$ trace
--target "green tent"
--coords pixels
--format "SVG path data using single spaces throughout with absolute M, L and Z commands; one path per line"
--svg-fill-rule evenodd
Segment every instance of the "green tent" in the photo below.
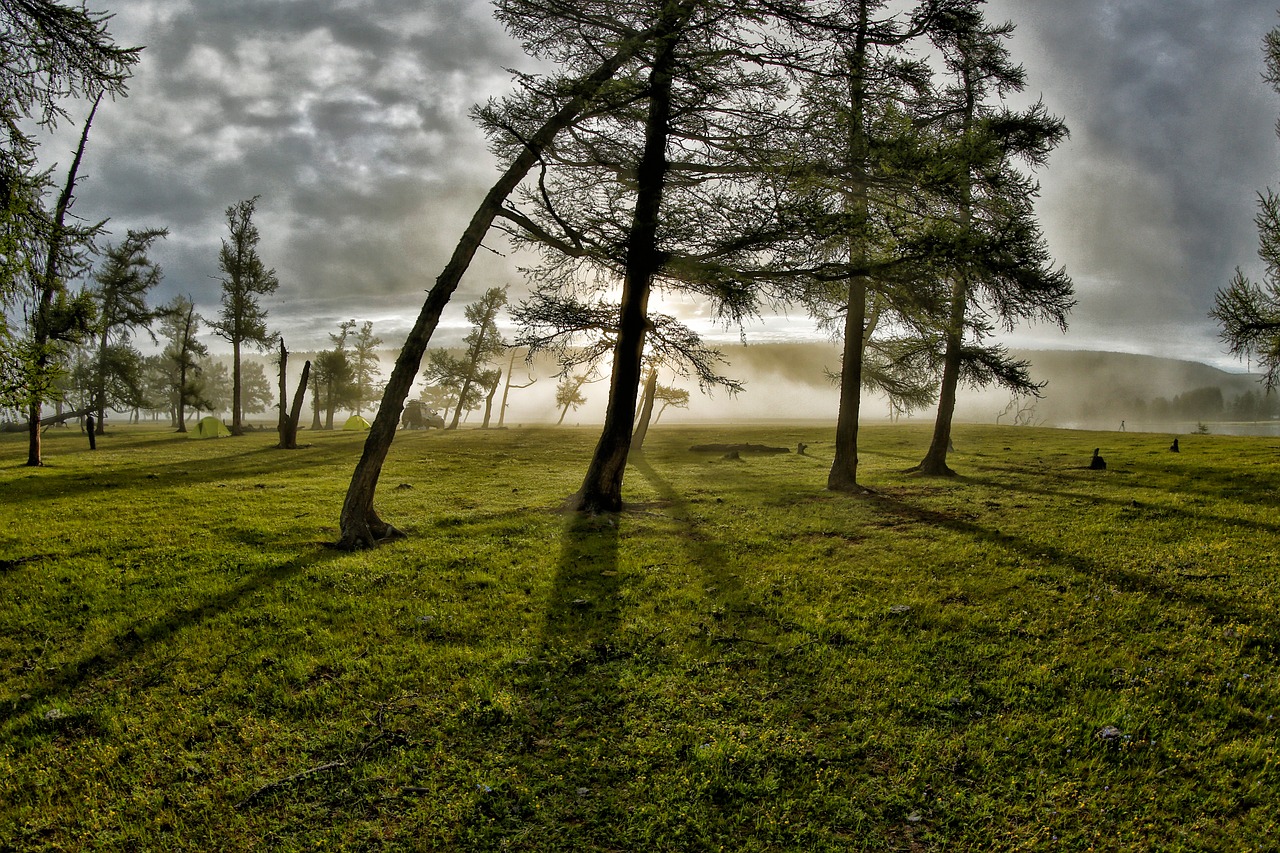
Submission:
M 230 436 L 231 432 L 218 418 L 211 416 L 206 416 L 198 422 L 194 428 L 188 432 L 188 437 L 201 439 Z
M 372 427 L 369 421 L 359 415 L 353 415 L 344 423 L 343 430 L 356 431 L 368 430 Z

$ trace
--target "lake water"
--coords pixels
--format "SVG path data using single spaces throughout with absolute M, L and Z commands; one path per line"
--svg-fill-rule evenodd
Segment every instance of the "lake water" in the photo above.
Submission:
M 1205 424 L 1210 434 L 1242 436 L 1280 437 L 1280 421 L 1258 421 L 1256 422 L 1210 422 Z M 1172 437 L 1196 434 L 1199 428 L 1199 422 L 1142 422 L 1132 421 L 1126 423 L 1126 431 L 1140 433 L 1163 433 Z M 1103 425 L 1095 423 L 1066 423 L 1059 426 L 1066 429 L 1105 430 L 1119 431 L 1119 424 Z

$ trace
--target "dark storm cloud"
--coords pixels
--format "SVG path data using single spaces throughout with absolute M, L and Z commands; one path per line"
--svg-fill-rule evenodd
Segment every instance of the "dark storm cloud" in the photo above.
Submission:
M 1028 70 L 1030 95 L 1042 95 L 1051 112 L 1065 117 L 1072 134 L 1041 175 L 1044 190 L 1039 209 L 1053 252 L 1075 278 L 1080 302 L 1072 320 L 1072 333 L 1056 345 L 1099 346 L 1210 358 L 1219 353 L 1215 330 L 1206 317 L 1215 289 L 1226 284 L 1236 264 L 1249 268 L 1256 263 L 1256 238 L 1252 226 L 1255 192 L 1273 178 L 1276 147 L 1273 123 L 1280 102 L 1262 80 L 1261 38 L 1280 21 L 1272 0 L 1144 0 L 1028 3 L 992 2 L 993 12 L 1019 24 L 1009 48 Z
M 222 0 L 132 0 L 116 10 L 111 29 L 118 42 L 147 46 L 126 100 L 105 106 L 95 126 L 78 211 L 89 217 L 112 217 L 113 240 L 131 226 L 168 225 L 173 235 L 157 252 L 166 267 L 168 292 L 190 292 L 210 310 L 217 303 L 217 254 L 227 205 L 258 194 L 263 257 L 282 279 L 275 315 L 289 314 L 295 334 L 322 340 L 329 329 L 307 328 L 310 316 L 359 316 L 363 307 L 383 302 L 414 312 L 466 215 L 488 185 L 493 164 L 466 113 L 473 103 L 507 87 L 506 67 L 520 64 L 521 53 L 490 17 L 488 4 L 464 0 L 250 0 L 241 3 Z

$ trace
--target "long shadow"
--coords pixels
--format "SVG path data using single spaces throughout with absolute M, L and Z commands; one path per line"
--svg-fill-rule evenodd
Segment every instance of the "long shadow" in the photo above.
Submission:
M 190 606 L 178 609 L 155 621 L 136 624 L 118 633 L 97 650 L 65 665 L 42 685 L 30 687 L 12 701 L 0 706 L 0 723 L 9 724 L 20 719 L 33 707 L 55 695 L 75 690 L 91 680 L 104 677 L 143 654 L 150 648 L 185 630 L 231 610 L 250 595 L 282 583 L 305 569 L 335 559 L 339 554 L 326 550 L 318 550 L 261 571 L 222 593 Z
M 1038 487 L 1006 480 L 995 480 L 969 476 L 955 478 L 946 482 L 970 483 L 993 489 L 1020 493 L 1033 496 L 1085 501 L 1096 504 L 1108 505 L 1120 508 L 1133 508 L 1132 499 L 1105 496 L 1083 491 L 1070 491 L 1050 488 L 1045 486 Z M 1276 534 L 1280 534 L 1280 523 L 1270 523 L 1198 511 L 1185 507 L 1158 505 L 1159 511 L 1185 518 L 1212 522 L 1221 525 Z M 1178 490 L 1185 494 L 1199 494 L 1188 490 Z M 1158 491 L 1161 495 L 1170 493 L 1163 489 Z
M 359 458 L 359 445 L 335 444 L 292 451 L 260 446 L 204 457 L 195 456 L 160 464 L 148 464 L 142 455 L 136 467 L 115 466 L 100 471 L 60 470 L 56 468 L 30 468 L 31 476 L 22 479 L 23 487 L 0 490 L 0 505 L 18 505 L 33 500 L 101 494 L 104 489 L 125 487 L 142 489 L 198 485 L 230 479 L 266 478 L 283 472 L 303 470 L 307 467 L 326 466 Z M 235 439 L 214 439 L 228 442 Z
M 608 792 L 627 783 L 609 760 L 626 735 L 622 728 L 626 699 L 620 687 L 620 675 L 629 664 L 629 651 L 619 646 L 617 635 L 621 616 L 618 518 L 610 516 L 592 517 L 575 513 L 567 514 L 551 591 L 547 600 L 536 648 L 512 673 L 511 688 L 521 699 L 522 714 L 511 715 L 496 709 L 483 708 L 488 715 L 476 720 L 495 754 L 507 753 L 520 768 L 523 778 L 538 781 L 538 799 L 546 810 L 539 815 L 540 833 L 554 827 L 557 838 L 587 850 L 598 846 L 588 834 L 610 825 L 606 819 L 591 817 L 592 811 L 613 800 Z M 472 807 L 481 819 L 469 824 L 464 837 L 454 839 L 458 849 L 495 849 L 513 833 L 528 833 L 532 807 L 528 796 L 501 782 L 477 786 Z
M 610 638 L 615 633 L 620 620 L 618 556 L 619 542 L 618 518 L 610 516 L 591 516 L 573 513 L 567 519 L 554 581 L 542 628 L 541 645 L 543 649 L 582 654 Z
M 1280 636 L 1275 633 L 1277 617 L 1273 612 L 1234 597 L 1218 596 L 1189 589 L 1184 586 L 1168 582 L 1154 575 L 1112 566 L 1085 555 L 1061 548 L 1055 545 L 987 528 L 966 519 L 916 506 L 883 494 L 876 493 L 865 496 L 882 514 L 946 529 L 1021 555 L 1042 555 L 1056 564 L 1090 578 L 1103 580 L 1127 591 L 1147 594 L 1167 603 L 1199 607 L 1216 624 L 1243 618 L 1251 624 L 1262 627 L 1268 636 L 1259 638 L 1250 645 L 1273 650 L 1280 649 Z
M 740 576 L 728 569 L 732 564 L 728 551 L 723 544 L 704 532 L 688 500 L 657 472 L 643 455 L 635 454 L 629 464 L 642 474 L 668 509 L 670 516 L 683 527 L 684 531 L 680 539 L 691 562 L 702 569 L 708 582 L 708 595 L 731 616 L 738 617 L 725 626 L 732 629 L 731 633 L 717 638 L 720 643 L 730 644 L 746 638 L 742 629 L 756 627 L 742 623 L 744 618 L 757 612 L 759 608 L 750 601 Z

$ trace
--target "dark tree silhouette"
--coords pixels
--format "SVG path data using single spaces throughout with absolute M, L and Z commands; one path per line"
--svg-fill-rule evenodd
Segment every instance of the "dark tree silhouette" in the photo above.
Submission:
M 559 77 L 551 81 L 549 97 L 544 101 L 549 116 L 528 116 L 513 130 L 523 142 L 520 149 L 477 208 L 445 267 L 435 281 L 397 359 L 344 500 L 340 517 L 341 537 L 337 546 L 349 549 L 371 546 L 402 533 L 379 517 L 374 507 L 374 497 L 380 472 L 394 436 L 407 395 L 418 372 L 423 355 L 443 311 L 508 196 L 523 179 L 560 132 L 574 123 L 590 106 L 600 91 L 654 36 L 649 30 L 616 33 L 612 52 L 602 59 L 596 57 L 594 67 L 580 72 L 576 79 Z M 517 25 L 523 10 L 536 22 L 537 4 L 501 3 L 500 12 L 518 34 L 523 29 Z

